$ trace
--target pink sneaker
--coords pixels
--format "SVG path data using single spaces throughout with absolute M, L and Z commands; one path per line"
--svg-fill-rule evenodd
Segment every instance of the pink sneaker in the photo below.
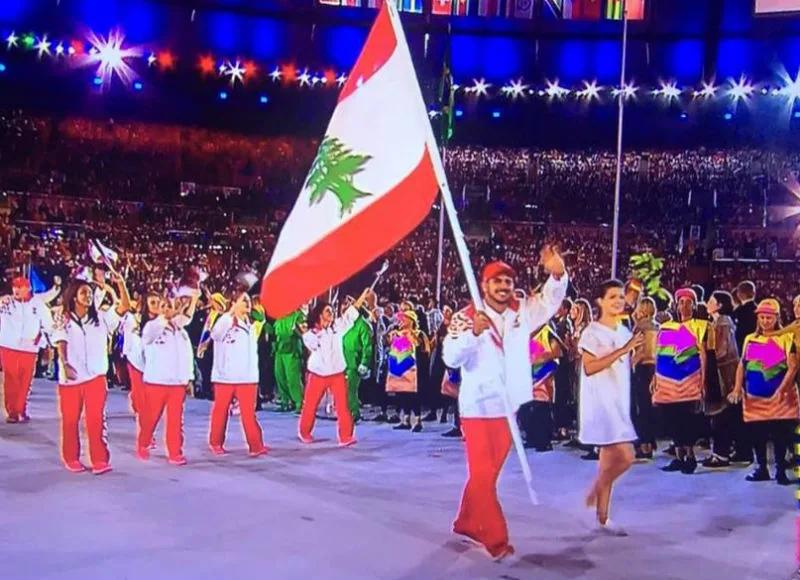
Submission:
M 169 458 L 169 463 L 173 465 L 180 466 L 186 465 L 188 462 L 186 458 L 181 455 L 173 458 Z
M 153 450 L 157 448 L 157 445 L 155 439 L 152 439 L 148 447 L 151 450 Z
M 135 454 L 138 459 L 145 461 L 150 459 L 150 453 L 148 449 L 143 447 L 137 447 Z
M 339 447 L 343 448 L 352 446 L 356 444 L 358 440 L 354 437 L 351 438 L 346 440 L 339 443 Z
M 209 447 L 211 451 L 214 455 L 221 456 L 226 455 L 227 451 L 223 448 L 223 446 L 210 445 Z
M 306 437 L 301 434 L 298 434 L 298 438 L 302 443 L 307 444 L 312 444 L 314 441 L 313 437 Z
M 100 463 L 92 467 L 92 473 L 95 475 L 101 475 L 112 471 L 112 467 L 107 463 Z
M 81 473 L 87 470 L 86 466 L 79 461 L 69 462 L 64 464 L 67 470 L 73 473 Z
M 269 452 L 270 448 L 267 446 L 265 446 L 260 449 L 255 451 L 251 451 L 249 452 L 249 456 L 253 458 L 265 455 Z

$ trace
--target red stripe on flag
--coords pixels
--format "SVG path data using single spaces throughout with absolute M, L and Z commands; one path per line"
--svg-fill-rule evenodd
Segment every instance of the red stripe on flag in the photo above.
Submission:
M 417 167 L 401 182 L 371 205 L 298 256 L 289 260 L 264 278 L 261 291 L 261 302 L 269 316 L 278 319 L 298 309 L 301 305 L 351 277 L 364 267 L 389 250 L 425 219 L 438 192 L 438 184 L 427 145 L 424 155 Z
M 387 3 L 384 3 L 369 34 L 363 49 L 339 96 L 338 103 L 345 99 L 382 68 L 393 54 L 397 45 L 397 39 L 393 30 Z

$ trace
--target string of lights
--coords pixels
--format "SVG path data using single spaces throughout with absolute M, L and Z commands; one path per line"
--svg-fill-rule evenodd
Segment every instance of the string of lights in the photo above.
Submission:
M 348 76 L 331 68 L 319 70 L 290 63 L 267 65 L 242 58 L 220 58 L 208 53 L 199 56 L 191 62 L 185 62 L 167 49 L 125 45 L 125 36 L 119 31 L 112 31 L 106 36 L 89 33 L 85 39 L 51 39 L 47 33 L 38 34 L 31 32 L 20 34 L 12 31 L 3 39 L 6 52 L 19 51 L 33 55 L 39 61 L 49 60 L 76 68 L 95 67 L 96 75 L 92 83 L 102 88 L 108 87 L 115 80 L 136 91 L 143 89 L 143 74 L 153 70 L 167 73 L 181 66 L 191 66 L 205 79 L 216 78 L 226 80 L 230 90 L 262 82 L 310 88 L 342 88 Z M 590 103 L 610 98 L 631 101 L 649 98 L 668 104 L 684 100 L 703 101 L 726 99 L 735 103 L 758 97 L 777 97 L 785 99 L 793 106 L 800 98 L 800 70 L 794 78 L 784 70 L 772 81 L 757 83 L 745 76 L 730 78 L 717 84 L 715 80 L 705 80 L 696 86 L 680 86 L 675 80 L 663 80 L 656 86 L 636 85 L 633 81 L 623 86 L 602 86 L 595 80 L 586 80 L 576 86 L 561 85 L 557 79 L 546 79 L 539 85 L 528 83 L 522 78 L 511 79 L 505 84 L 494 84 L 483 78 L 471 79 L 470 83 L 453 85 L 454 90 L 468 98 L 482 99 L 505 98 L 514 101 L 539 98 L 555 101 L 573 100 Z M 0 72 L 7 71 L 8 65 L 0 62 Z

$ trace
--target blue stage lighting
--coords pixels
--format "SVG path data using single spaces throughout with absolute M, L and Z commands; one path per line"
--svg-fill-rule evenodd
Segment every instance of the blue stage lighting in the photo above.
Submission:
M 497 119 L 501 117 L 501 112 L 496 110 L 494 112 L 493 110 L 492 117 L 496 119 Z
M 143 83 L 139 81 L 135 81 L 133 84 L 133 86 L 134 90 L 139 91 L 141 91 L 143 88 Z
M 680 116 L 680 118 L 684 120 L 688 118 L 688 114 L 686 112 L 682 112 Z
M 793 112 L 793 117 L 796 119 L 800 119 L 800 110 Z
M 263 104 L 267 104 L 269 101 L 268 97 L 264 95 L 263 94 L 260 98 L 260 103 Z
M 101 86 L 103 83 L 103 79 L 100 77 L 95 77 L 93 80 L 93 84 L 96 86 Z
M 228 96 L 228 93 L 225 91 L 220 91 L 218 95 L 220 100 L 227 100 Z
M 732 113 L 728 112 L 724 114 L 724 118 L 726 121 L 730 121 L 733 117 Z
M 0 62 L 0 73 L 5 72 L 6 70 L 6 66 L 5 64 Z
M 461 109 L 456 109 L 455 112 L 455 116 L 458 117 L 463 117 L 464 113 L 465 112 Z

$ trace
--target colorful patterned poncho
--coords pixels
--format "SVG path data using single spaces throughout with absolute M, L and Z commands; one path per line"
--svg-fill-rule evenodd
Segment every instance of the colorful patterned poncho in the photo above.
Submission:
M 692 319 L 682 323 L 671 321 L 663 323 L 658 334 L 656 348 L 656 380 L 653 400 L 653 404 L 669 404 L 690 401 L 701 401 L 703 390 L 701 371 L 701 353 L 708 327 L 708 322 L 702 320 Z

